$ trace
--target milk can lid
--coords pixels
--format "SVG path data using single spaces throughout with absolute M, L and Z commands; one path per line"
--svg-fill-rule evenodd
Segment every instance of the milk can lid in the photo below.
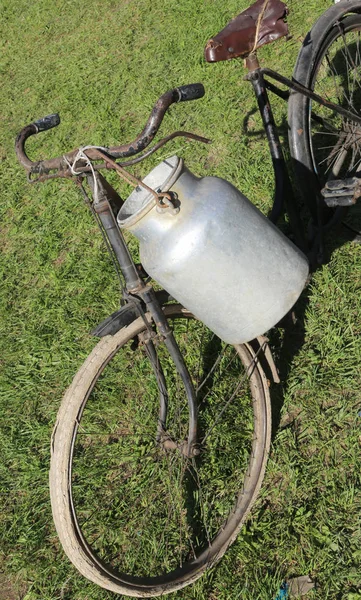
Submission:
M 118 225 L 122 228 L 128 228 L 134 224 L 154 207 L 156 203 L 154 196 L 146 189 L 138 185 L 124 203 L 117 216 Z M 183 165 L 183 160 L 175 155 L 159 163 L 142 181 L 149 187 L 158 192 L 164 192 L 169 190 L 178 177 Z

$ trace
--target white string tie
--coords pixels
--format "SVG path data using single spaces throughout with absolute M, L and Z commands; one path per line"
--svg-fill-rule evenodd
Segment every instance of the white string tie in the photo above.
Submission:
M 71 171 L 72 175 L 76 176 L 82 174 L 82 172 L 76 171 L 76 166 L 79 161 L 84 161 L 87 167 L 89 167 L 92 173 L 94 184 L 94 189 L 93 193 L 95 203 L 98 199 L 98 185 L 96 176 L 94 168 L 91 161 L 84 151 L 88 150 L 93 149 L 99 150 L 104 152 L 108 152 L 108 148 L 97 146 L 88 145 L 86 146 L 80 147 L 72 163 L 71 164 L 65 155 L 63 155 L 63 159 Z

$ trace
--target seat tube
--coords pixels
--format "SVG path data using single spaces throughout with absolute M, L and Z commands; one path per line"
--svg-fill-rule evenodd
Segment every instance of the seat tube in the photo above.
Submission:
M 247 77 L 251 82 L 255 93 L 264 128 L 266 133 L 272 160 L 275 175 L 276 187 L 275 199 L 270 217 L 271 222 L 276 222 L 282 212 L 284 204 L 284 184 L 288 179 L 288 175 L 280 142 L 270 103 L 263 76 L 256 54 L 250 54 L 246 60 L 246 64 L 249 74 Z
M 262 71 L 259 64 L 256 54 L 250 54 L 246 60 L 246 66 L 249 72 L 247 79 L 251 81 L 256 96 L 259 109 L 261 115 L 269 146 L 275 177 L 275 193 L 273 206 L 269 218 L 275 224 L 284 210 L 287 209 L 292 229 L 295 237 L 295 241 L 299 248 L 305 250 L 306 244 L 301 220 L 294 202 L 294 196 L 276 125 L 268 96 Z

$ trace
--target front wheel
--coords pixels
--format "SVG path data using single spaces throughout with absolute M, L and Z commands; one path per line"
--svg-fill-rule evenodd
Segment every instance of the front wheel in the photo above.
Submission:
M 102 339 L 77 373 L 62 402 L 53 435 L 50 480 L 51 500 L 55 525 L 65 552 L 80 572 L 96 584 L 117 593 L 141 597 L 160 595 L 179 589 L 196 580 L 206 568 L 217 562 L 235 538 L 257 496 L 263 477 L 270 444 L 270 409 L 268 383 L 256 356 L 249 345 L 228 346 L 213 334 L 187 310 L 178 305 L 167 305 L 164 311 L 186 362 L 197 391 L 199 455 L 190 458 L 183 452 L 188 430 L 188 407 L 181 381 L 162 343 L 157 346 L 159 365 L 165 377 L 168 393 L 168 412 L 165 441 L 157 436 L 159 397 L 157 379 L 142 342 L 148 327 L 140 317 L 114 335 Z
M 316 216 L 316 199 L 325 183 L 330 179 L 343 179 L 361 174 L 361 125 L 357 124 L 333 111 L 310 100 L 298 93 L 292 91 L 289 102 L 290 149 L 300 190 L 314 217 Z M 361 12 L 361 3 L 353 0 L 339 2 L 321 16 L 307 36 L 299 54 L 293 75 L 293 79 L 312 90 L 326 100 L 338 105 L 359 116 L 361 111 L 361 14 L 351 14 Z

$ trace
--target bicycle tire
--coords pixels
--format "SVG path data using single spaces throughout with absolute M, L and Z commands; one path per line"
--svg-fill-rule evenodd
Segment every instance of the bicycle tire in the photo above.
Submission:
M 328 179 L 340 179 L 353 176 L 359 168 L 361 153 L 359 148 L 358 133 L 360 126 L 351 125 L 347 120 L 331 110 L 321 106 L 295 91 L 290 93 L 288 113 L 290 151 L 293 161 L 295 174 L 302 197 L 315 218 L 317 213 L 315 197 L 320 197 L 320 191 Z M 293 79 L 324 97 L 356 113 L 361 108 L 360 81 L 361 61 L 360 57 L 361 3 L 353 0 L 345 0 L 333 6 L 320 17 L 306 37 L 298 56 L 293 75 Z M 356 59 L 357 69 L 351 73 L 349 61 L 353 55 Z M 344 140 L 346 138 L 346 153 Z
M 105 336 L 96 346 L 76 375 L 61 404 L 53 434 L 51 448 L 50 493 L 54 522 L 65 553 L 83 575 L 103 588 L 129 596 L 148 597 L 175 591 L 195 581 L 209 567 L 216 563 L 236 537 L 258 494 L 265 470 L 269 450 L 271 429 L 269 385 L 257 357 L 249 345 L 231 347 L 224 344 L 188 311 L 179 305 L 166 305 L 164 311 L 190 367 L 194 382 L 198 387 L 200 455 L 191 459 L 184 457 L 179 449 L 170 451 L 154 441 L 159 405 L 157 383 L 138 337 L 148 329 L 143 319 L 138 318 L 113 336 Z M 186 401 L 180 409 L 174 405 L 179 391 L 177 376 L 170 372 L 170 363 L 161 343 L 157 349 L 170 392 L 168 430 L 172 439 L 177 429 L 180 441 L 188 418 Z M 124 370 L 131 376 L 130 391 L 125 387 Z M 194 361 L 194 350 L 203 348 L 199 363 Z M 179 480 L 182 489 L 175 492 L 170 485 Z M 232 396 L 225 396 L 228 383 L 232 384 Z M 129 453 L 129 442 L 134 440 L 133 454 Z M 140 436 L 141 424 L 145 426 L 144 439 Z M 164 495 L 168 485 L 171 499 Z M 129 514 L 123 514 L 123 509 L 130 508 Z M 245 371 L 240 378 L 240 364 Z M 135 522 L 135 508 L 140 512 Z M 169 538 L 164 540 L 167 527 Z M 131 507 L 124 507 L 127 499 Z M 156 558 L 162 563 L 155 566 Z

